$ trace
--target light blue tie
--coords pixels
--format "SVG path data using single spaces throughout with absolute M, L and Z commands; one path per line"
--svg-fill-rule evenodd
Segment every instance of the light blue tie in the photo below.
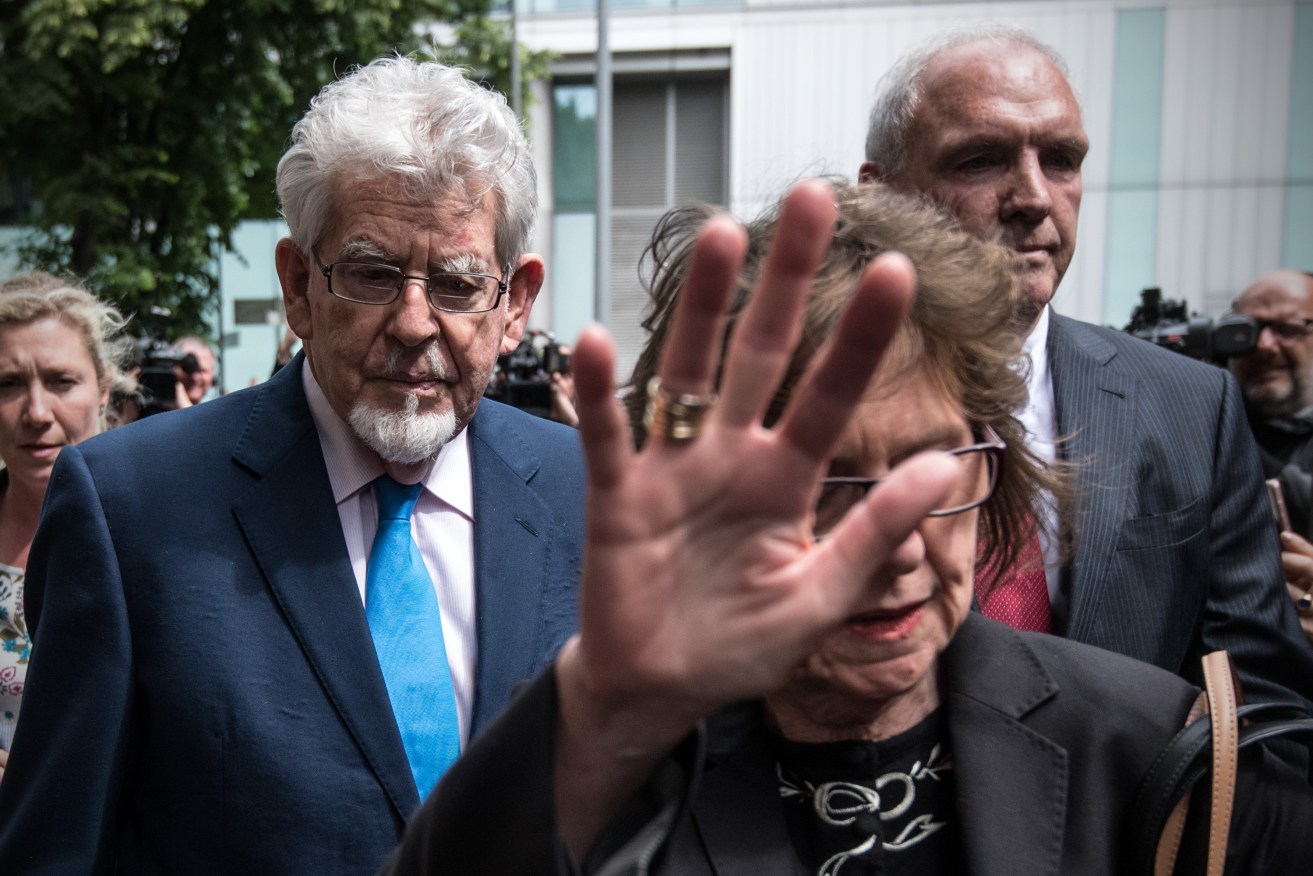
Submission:
M 421 801 L 460 753 L 459 728 L 454 691 L 447 661 L 439 606 L 431 579 L 411 534 L 410 519 L 422 485 L 400 485 L 385 474 L 373 482 L 379 521 L 366 569 L 366 615 L 397 724 Z

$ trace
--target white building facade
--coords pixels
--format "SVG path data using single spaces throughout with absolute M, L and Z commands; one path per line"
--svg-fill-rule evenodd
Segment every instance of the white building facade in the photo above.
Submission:
M 616 336 L 623 376 L 643 342 L 639 321 L 645 302 L 636 265 L 653 223 L 666 208 L 697 199 L 720 204 L 742 218 L 754 216 L 796 179 L 821 173 L 854 177 L 863 157 L 868 112 L 876 82 L 904 50 L 940 30 L 977 20 L 1000 20 L 1026 26 L 1066 57 L 1093 145 L 1084 168 L 1084 196 L 1076 256 L 1054 303 L 1059 311 L 1090 322 L 1123 326 L 1145 287 L 1157 286 L 1195 311 L 1217 316 L 1254 277 L 1277 266 L 1313 270 L 1313 4 L 1269 0 L 1137 0 L 919 3 L 746 0 L 740 4 L 649 0 L 612 0 L 609 33 L 613 70 L 613 176 L 609 327 Z M 543 208 L 536 245 L 548 258 L 548 282 L 534 322 L 568 341 L 595 315 L 593 284 L 595 0 L 519 0 L 518 38 L 531 47 L 559 52 L 551 81 L 542 82 L 529 119 L 541 180 Z

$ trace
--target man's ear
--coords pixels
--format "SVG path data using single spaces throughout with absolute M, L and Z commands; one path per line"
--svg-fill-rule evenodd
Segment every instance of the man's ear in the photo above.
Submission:
M 884 179 L 884 175 L 875 162 L 869 161 L 865 161 L 860 165 L 858 177 L 859 182 L 866 182 L 879 181 Z
M 515 350 L 524 334 L 532 307 L 540 291 L 545 275 L 545 266 L 542 258 L 535 254 L 524 254 L 518 261 L 508 284 L 508 296 L 509 302 L 501 346 L 501 353 L 508 354 Z
M 311 323 L 308 296 L 308 287 L 311 277 L 309 259 L 288 237 L 278 241 L 275 252 L 275 265 L 282 289 L 287 324 L 296 335 L 304 341 L 311 337 Z

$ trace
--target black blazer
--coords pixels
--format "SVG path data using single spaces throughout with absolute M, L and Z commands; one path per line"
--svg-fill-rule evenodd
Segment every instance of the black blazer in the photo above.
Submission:
M 1116 876 L 1127 872 L 1127 820 L 1142 777 L 1164 744 L 1180 729 L 1198 691 L 1174 675 L 1122 656 L 1047 635 L 1021 633 L 972 612 L 943 655 L 948 689 L 947 710 L 961 832 L 970 876 Z M 555 838 L 551 773 L 555 695 L 551 671 L 525 691 L 444 779 L 408 828 L 404 841 L 385 870 L 387 876 L 573 873 Z M 646 824 L 614 824 L 630 839 L 608 862 L 607 874 L 663 873 L 678 876 L 805 876 L 790 843 L 773 760 L 759 722 L 744 722 L 741 708 L 711 720 L 703 757 L 686 747 L 681 783 L 673 763 L 645 791 Z M 1272 876 L 1305 874 L 1313 849 L 1313 832 L 1302 829 L 1313 817 L 1313 790 L 1284 764 L 1265 756 L 1245 764 L 1240 784 L 1227 873 Z
M 10 766 L 0 787 L 0 869 L 8 876 L 23 874 L 368 874 L 377 870 L 419 802 L 374 651 L 313 421 L 302 389 L 300 357 L 265 384 L 179 412 L 162 414 L 65 449 L 57 461 L 28 569 L 29 616 L 36 630 L 28 683 Z M 514 686 L 546 665 L 576 626 L 584 474 L 574 431 L 485 400 L 469 426 L 473 480 L 478 654 L 472 730 L 478 734 L 505 705 Z

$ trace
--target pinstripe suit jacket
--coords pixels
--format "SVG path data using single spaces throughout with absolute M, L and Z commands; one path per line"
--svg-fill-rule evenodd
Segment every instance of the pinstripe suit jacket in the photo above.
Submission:
M 1198 656 L 1223 647 L 1233 653 L 1250 701 L 1313 700 L 1313 652 L 1301 636 L 1283 582 L 1278 543 L 1264 494 L 1258 453 L 1245 419 L 1239 390 L 1231 374 L 1118 332 L 1053 314 L 1048 341 L 1061 456 L 1077 465 L 1076 552 L 1061 582 L 1069 594 L 1069 613 L 1059 634 L 1158 665 L 1197 682 Z

